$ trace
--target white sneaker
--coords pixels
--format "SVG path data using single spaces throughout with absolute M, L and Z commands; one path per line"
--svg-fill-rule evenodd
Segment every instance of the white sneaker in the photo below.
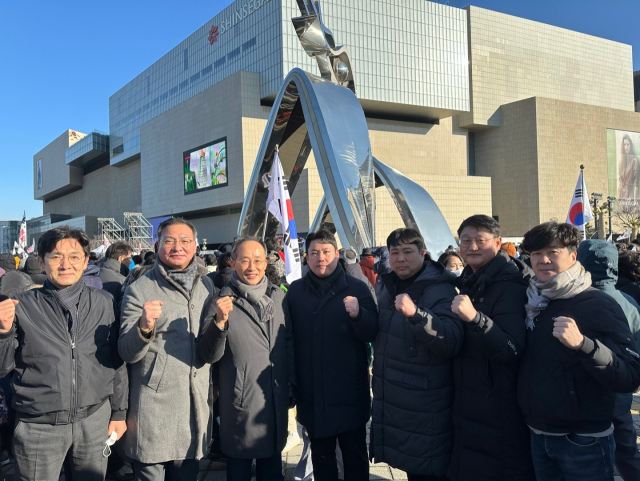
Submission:
M 296 430 L 288 435 L 286 444 L 282 452 L 285 453 L 291 450 L 298 445 L 302 443 L 302 440 Z

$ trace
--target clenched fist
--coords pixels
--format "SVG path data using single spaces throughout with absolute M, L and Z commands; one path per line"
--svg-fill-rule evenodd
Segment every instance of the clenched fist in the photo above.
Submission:
M 359 311 L 359 304 L 358 299 L 352 296 L 346 296 L 343 301 L 345 306 L 346 311 L 351 318 L 357 318 Z
M 162 312 L 162 308 L 163 302 L 158 300 L 154 301 L 145 302 L 143 308 L 143 314 L 140 323 L 141 329 L 146 332 L 150 331 L 154 328 L 156 320 L 161 316 Z
M 574 319 L 562 316 L 554 318 L 553 336 L 557 338 L 563 345 L 573 350 L 579 350 L 582 346 L 584 342 L 584 337 L 581 333 Z
M 470 299 L 467 295 L 457 295 L 453 300 L 451 308 L 452 312 L 458 315 L 462 321 L 466 322 L 470 322 L 474 320 L 477 314 L 477 312 L 472 303 Z
M 228 320 L 229 313 L 233 311 L 233 297 L 228 296 L 226 297 L 220 297 L 216 302 L 216 324 L 219 329 L 224 329 L 226 324 Z
M 9 299 L 0 302 L 0 332 L 5 333 L 11 330 L 14 321 L 15 313 L 15 307 L 20 301 Z
M 402 313 L 406 318 L 410 318 L 414 316 L 417 311 L 417 307 L 411 299 L 407 294 L 401 294 L 395 297 L 395 307 L 397 311 Z

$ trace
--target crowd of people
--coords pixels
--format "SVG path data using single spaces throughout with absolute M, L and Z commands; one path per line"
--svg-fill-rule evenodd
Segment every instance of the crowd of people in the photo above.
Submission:
M 498 221 L 481 214 L 465 219 L 457 231 L 458 243 L 434 260 L 418 231 L 402 227 L 390 233 L 383 247 L 339 249 L 334 234 L 323 228 L 306 236 L 302 279 L 286 283 L 284 256 L 274 239 L 242 237 L 212 254 L 200 256 L 195 226 L 181 218 L 170 218 L 158 226 L 156 250 L 136 256 L 125 242 L 112 243 L 101 260 L 92 258 L 85 232 L 58 226 L 40 237 L 36 256 L 20 259 L 0 254 L 0 425 L 0 441 L 10 450 L 19 480 L 57 480 L 63 470 L 66 479 L 89 481 L 119 475 L 123 464 L 132 465 L 135 480 L 197 480 L 200 459 L 211 453 L 225 461 L 228 481 L 249 481 L 254 473 L 258 481 L 283 481 L 282 453 L 297 425 L 290 418 L 293 407 L 310 454 L 310 466 L 299 479 L 368 481 L 370 461 L 405 471 L 409 481 L 499 481 L 614 480 L 614 467 L 625 481 L 640 480 L 640 458 L 631 413 L 632 396 L 640 384 L 640 253 L 632 246 L 582 239 L 582 233 L 569 224 L 546 222 L 527 231 L 520 246 L 502 242 Z

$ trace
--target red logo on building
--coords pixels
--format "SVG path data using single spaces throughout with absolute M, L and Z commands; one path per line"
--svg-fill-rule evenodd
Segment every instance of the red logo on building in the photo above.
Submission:
M 209 40 L 210 45 L 214 45 L 212 44 L 217 41 L 218 35 L 218 26 L 212 26 L 209 32 L 208 40 Z

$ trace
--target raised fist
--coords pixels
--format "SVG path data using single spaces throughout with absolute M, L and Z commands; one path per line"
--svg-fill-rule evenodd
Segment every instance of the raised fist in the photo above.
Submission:
M 229 313 L 233 310 L 233 297 L 228 296 L 226 297 L 221 297 L 216 300 L 216 325 L 223 330 L 228 320 Z
M 401 294 L 395 297 L 395 307 L 397 311 L 402 313 L 406 318 L 410 318 L 414 316 L 417 311 L 417 307 L 411 299 L 407 294 Z
M 143 307 L 143 314 L 140 323 L 141 329 L 144 331 L 150 331 L 154 328 L 156 320 L 161 316 L 162 312 L 162 306 L 164 302 L 157 300 L 155 301 L 150 301 L 145 303 Z
M 346 296 L 343 301 L 345 306 L 346 311 L 351 318 L 357 318 L 359 311 L 359 304 L 358 299 L 352 296 Z
M 462 321 L 466 322 L 470 322 L 474 320 L 477 314 L 477 312 L 472 303 L 470 299 L 467 295 L 458 295 L 453 299 L 451 308 L 452 312 L 458 315 Z
M 582 346 L 584 342 L 584 337 L 581 333 L 575 321 L 571 318 L 560 316 L 555 318 L 554 319 L 553 336 L 557 338 L 563 345 L 573 350 L 579 350 Z
M 14 321 L 15 313 L 15 307 L 20 301 L 9 299 L 0 302 L 0 332 L 5 333 L 11 330 Z

